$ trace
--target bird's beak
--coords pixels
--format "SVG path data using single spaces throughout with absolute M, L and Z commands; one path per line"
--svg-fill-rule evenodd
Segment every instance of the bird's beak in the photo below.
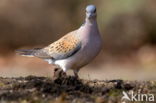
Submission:
M 91 18 L 91 13 L 89 13 L 88 16 L 88 18 Z
M 91 13 L 87 13 L 87 18 L 91 18 Z

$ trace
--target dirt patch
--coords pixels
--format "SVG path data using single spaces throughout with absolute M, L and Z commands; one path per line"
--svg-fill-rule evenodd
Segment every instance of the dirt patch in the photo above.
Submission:
M 50 78 L 45 77 L 41 77 L 29 76 L 28 77 L 10 78 L 0 78 L 0 102 L 9 103 L 54 103 L 87 103 L 108 103 L 106 102 L 112 103 L 116 103 L 121 102 L 122 95 L 122 91 L 128 92 L 132 90 L 135 92 L 141 91 L 139 92 L 144 93 L 156 93 L 156 82 L 154 81 L 139 82 L 135 81 L 112 80 L 109 81 L 105 80 L 101 81 L 95 80 L 94 81 L 84 80 L 78 79 L 74 77 L 70 76 L 66 77 L 58 78 L 54 80 Z

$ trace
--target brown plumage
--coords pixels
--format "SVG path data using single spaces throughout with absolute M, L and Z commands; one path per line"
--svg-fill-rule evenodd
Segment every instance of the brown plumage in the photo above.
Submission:
M 53 60 L 63 59 L 70 56 L 77 51 L 80 47 L 80 40 L 73 34 L 77 33 L 76 29 L 75 31 L 69 33 L 64 36 L 60 39 L 45 47 L 46 48 L 39 49 L 23 50 L 17 50 L 17 52 L 21 55 L 30 56 L 34 56 L 44 59 L 55 59 Z

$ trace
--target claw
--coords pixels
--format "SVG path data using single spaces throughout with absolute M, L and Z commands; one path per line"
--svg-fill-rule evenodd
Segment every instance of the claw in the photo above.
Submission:
M 65 72 L 60 68 L 59 69 L 58 67 L 54 69 L 54 77 L 55 79 L 60 78 L 64 78 L 68 75 L 65 74 L 67 73 Z
M 75 70 L 73 71 L 76 78 L 79 78 L 78 73 L 79 70 Z

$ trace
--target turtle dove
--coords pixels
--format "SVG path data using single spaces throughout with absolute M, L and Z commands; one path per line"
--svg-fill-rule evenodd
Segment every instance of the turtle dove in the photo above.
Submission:
M 74 74 L 77 78 L 78 76 L 79 69 L 86 65 L 90 62 L 97 56 L 100 51 L 102 47 L 102 39 L 99 32 L 97 23 L 96 18 L 97 14 L 96 13 L 96 7 L 93 5 L 88 5 L 86 8 L 86 14 L 85 23 L 79 28 L 67 34 L 60 39 L 45 47 L 44 48 L 27 50 L 17 50 L 17 53 L 24 56 L 31 56 L 40 58 L 46 61 L 50 64 L 53 64 L 59 66 L 65 73 L 68 69 L 72 69 L 74 72 Z

